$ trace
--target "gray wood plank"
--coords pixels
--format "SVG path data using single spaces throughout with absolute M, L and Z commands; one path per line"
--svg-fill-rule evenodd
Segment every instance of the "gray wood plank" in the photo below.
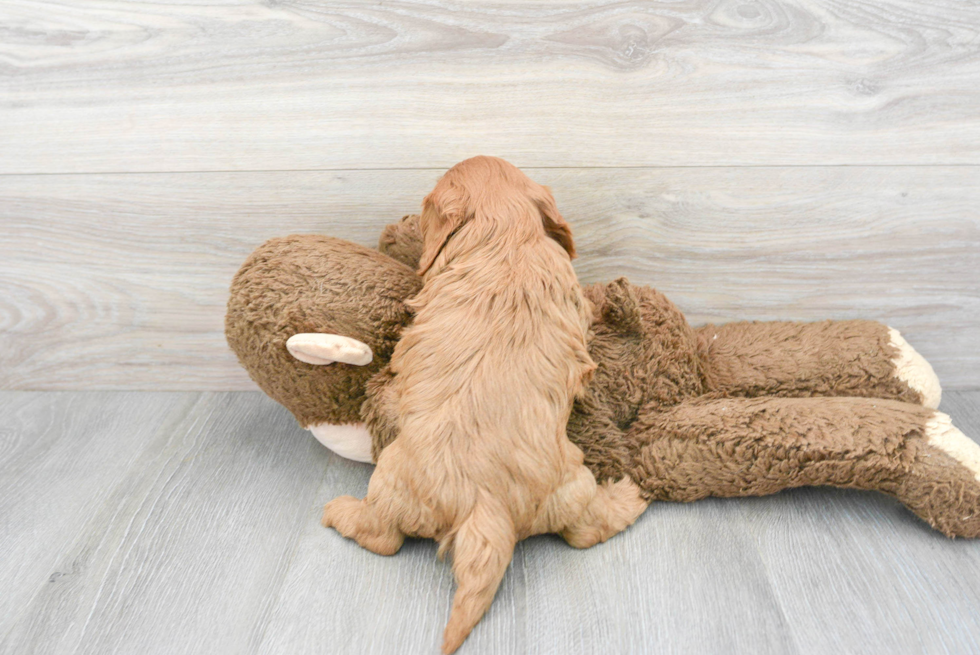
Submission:
M 668 504 L 652 505 L 631 528 L 602 545 L 578 552 L 554 536 L 525 543 L 524 569 L 527 582 L 528 639 L 531 653 L 720 653 L 785 654 L 799 652 L 757 552 L 737 510 L 724 502 L 710 500 L 688 505 Z
M 742 320 L 874 318 L 897 327 L 933 364 L 947 389 L 980 387 L 980 191 L 978 167 L 644 168 L 640 169 L 527 169 L 530 176 L 552 186 L 560 207 L 573 226 L 581 256 L 575 262 L 583 282 L 610 280 L 620 275 L 665 291 L 687 314 L 693 324 Z M 223 318 L 229 280 L 251 250 L 270 236 L 316 231 L 374 246 L 383 226 L 416 209 L 440 170 L 128 175 L 0 176 L 0 305 L 0 389 L 166 389 L 229 390 L 254 388 L 223 341 Z
M 0 542 L 5 554 L 0 566 L 0 653 L 409 653 L 437 651 L 453 589 L 449 564 L 436 561 L 434 543 L 410 540 L 396 557 L 380 558 L 318 525 L 321 504 L 341 493 L 363 494 L 372 468 L 332 456 L 292 422 L 287 413 L 257 392 L 208 394 L 0 392 Z M 599 547 L 577 552 L 550 535 L 523 542 L 488 615 L 461 649 L 461 653 L 651 652 L 812 653 L 972 652 L 980 646 L 980 541 L 946 540 L 888 497 L 869 493 L 803 489 L 759 499 L 728 499 L 652 506 L 631 529 Z M 947 393 L 942 407 L 968 435 L 980 435 L 980 391 Z
M 443 167 L 479 152 L 503 155 L 523 166 L 581 166 L 743 164 L 980 164 L 980 61 L 975 45 L 980 8 L 973 2 L 897 0 L 869 2 L 799 0 L 735 3 L 694 0 L 682 3 L 606 2 L 492 3 L 444 0 L 372 4 L 299 0 L 263 4 L 154 2 L 146 3 L 7 0 L 2 13 L 4 40 L 0 54 L 0 173 Z
M 158 426 L 158 432 L 131 464 L 124 479 L 110 492 L 71 546 L 58 552 L 57 566 L 42 570 L 66 572 L 39 589 L 9 633 L 0 651 L 14 653 L 246 653 L 261 640 L 271 602 L 275 599 L 295 546 L 297 536 L 311 513 L 311 500 L 322 478 L 327 453 L 280 408 L 258 393 L 202 395 L 178 423 Z
M 197 394 L 133 393 L 52 393 L 2 392 L 0 400 L 0 570 L 0 642 L 37 594 L 84 573 L 85 562 L 65 558 L 73 543 L 86 536 L 92 520 L 111 499 L 153 437 L 187 414 Z
M 764 569 L 796 642 L 804 653 L 846 652 L 861 643 L 861 652 L 887 654 L 899 652 L 947 653 L 974 652 L 980 648 L 980 624 L 976 609 L 980 600 L 980 544 L 967 540 L 952 541 L 935 532 L 894 501 L 868 493 L 810 489 L 791 492 L 769 499 L 739 501 L 737 510 L 745 515 L 765 565 Z

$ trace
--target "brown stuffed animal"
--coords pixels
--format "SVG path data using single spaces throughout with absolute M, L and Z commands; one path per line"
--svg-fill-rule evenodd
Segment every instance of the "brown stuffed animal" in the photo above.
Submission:
M 804 485 L 825 485 L 881 491 L 897 498 L 925 521 L 948 536 L 980 536 L 980 447 L 951 424 L 949 417 L 937 411 L 941 388 L 929 364 L 892 329 L 871 321 L 739 323 L 691 329 L 681 312 L 659 292 L 620 280 L 584 289 L 595 307 L 589 349 L 598 369 L 584 396 L 576 402 L 567 430 L 599 482 L 629 477 L 641 488 L 646 501 L 691 501 L 710 496 L 757 496 Z M 226 321 L 226 339 L 254 381 L 334 451 L 368 462 L 397 436 L 396 416 L 386 415 L 385 395 L 392 377 L 386 366 L 402 329 L 413 319 L 404 301 L 419 291 L 422 282 L 415 272 L 421 248 L 416 216 L 408 216 L 385 230 L 378 251 L 330 237 L 307 235 L 272 239 L 255 250 L 233 280 Z

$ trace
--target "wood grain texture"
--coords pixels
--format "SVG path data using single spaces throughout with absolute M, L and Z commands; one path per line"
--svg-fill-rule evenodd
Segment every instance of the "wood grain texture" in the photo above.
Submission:
M 550 185 L 574 230 L 580 255 L 575 264 L 583 282 L 608 281 L 622 275 L 662 290 L 686 312 L 692 324 L 747 319 L 769 320 L 876 319 L 896 327 L 934 366 L 946 388 L 977 388 L 980 384 L 980 167 L 774 167 L 631 169 L 527 169 L 531 177 Z M 384 225 L 416 209 L 440 171 L 373 171 L 33 176 L 0 176 L 0 332 L 0 389 L 175 389 L 226 390 L 254 388 L 223 341 L 223 318 L 229 281 L 249 253 L 267 237 L 317 231 L 373 246 Z
M 537 3 L 457 1 L 363 3 L 293 0 L 271 3 L 98 2 L 7 0 L 0 11 L 0 173 L 98 172 L 445 167 L 475 153 L 498 154 L 522 166 L 609 166 L 775 164 L 980 164 L 980 5 L 965 0 L 713 0 Z
M 91 538 L 92 521 L 103 504 L 112 498 L 133 468 L 146 445 L 189 411 L 194 394 L 32 393 L 5 392 L 0 395 L 0 547 L 0 618 L 0 642 L 14 617 L 20 616 L 38 593 L 85 573 L 86 562 L 63 557 L 78 540 Z
M 51 578 L 33 586 L 31 601 L 19 609 L 19 620 L 3 626 L 2 653 L 245 653 L 261 640 L 266 614 L 291 557 L 297 535 L 311 514 L 309 504 L 322 476 L 327 454 L 276 405 L 259 394 L 181 394 L 182 411 L 165 421 L 144 417 L 155 436 L 136 440 L 139 449 L 124 476 L 87 506 L 85 529 L 64 545 L 42 539 L 32 543 L 34 556 L 56 556 L 58 562 L 35 571 Z M 74 393 L 75 403 L 92 402 L 97 411 L 125 417 L 147 406 L 166 406 L 173 394 L 117 394 L 93 397 Z M 31 477 L 29 490 L 49 494 L 50 474 Z M 110 443 L 133 450 L 127 441 L 137 435 L 114 432 Z M 57 514 L 48 518 L 42 513 L 35 522 L 46 529 L 58 529 Z M 64 463 L 76 476 L 85 473 L 85 459 Z M 65 444 L 75 445 L 71 431 L 61 436 Z M 32 568 L 31 559 L 25 557 L 19 566 Z
M 373 468 L 333 456 L 293 424 L 286 411 L 259 393 L 0 392 L 0 628 L 0 654 L 211 653 L 278 655 L 436 653 L 454 589 L 449 562 L 438 562 L 432 542 L 411 539 L 395 557 L 378 557 L 319 525 L 322 504 L 340 493 L 363 494 Z M 858 649 L 871 655 L 916 652 L 974 653 L 980 646 L 980 540 L 950 540 L 937 533 L 890 498 L 870 492 L 802 488 L 763 498 L 653 504 L 634 526 L 601 546 L 578 552 L 551 535 L 521 542 L 491 609 L 461 649 L 461 653 L 698 653 L 834 655 Z M 947 393 L 943 407 L 967 435 L 980 436 L 980 391 Z
M 583 282 L 628 277 L 666 292 L 696 324 L 742 319 L 872 318 L 894 325 L 932 362 L 947 388 L 942 407 L 969 436 L 980 436 L 980 392 L 948 392 L 980 385 L 980 4 L 962 0 L 747 0 L 480 2 L 475 0 L 365 3 L 320 0 L 167 2 L 7 0 L 0 10 L 0 389 L 254 390 L 223 342 L 222 323 L 229 280 L 250 251 L 269 236 L 318 231 L 373 246 L 383 225 L 414 209 L 445 167 L 476 153 L 503 155 L 552 188 L 576 233 Z M 318 525 L 322 503 L 341 493 L 364 494 L 371 468 L 333 457 L 261 393 L 3 392 L 0 408 L 0 653 L 429 653 L 437 650 L 453 591 L 451 572 L 429 542 L 411 541 L 393 558 L 376 557 Z M 868 493 L 803 489 L 768 497 L 653 506 L 627 533 L 584 553 L 548 536 L 521 543 L 493 606 L 460 653 L 817 653 L 972 652 L 980 651 L 980 542 L 945 540 L 888 497 Z
M 602 653 L 700 652 L 778 654 L 799 652 L 790 625 L 784 617 L 760 558 L 739 514 L 719 501 L 707 501 L 696 506 L 667 504 L 651 506 L 629 530 L 588 552 L 586 558 L 556 537 L 543 538 L 539 544 L 525 546 L 524 566 L 529 617 L 539 617 L 529 653 Z

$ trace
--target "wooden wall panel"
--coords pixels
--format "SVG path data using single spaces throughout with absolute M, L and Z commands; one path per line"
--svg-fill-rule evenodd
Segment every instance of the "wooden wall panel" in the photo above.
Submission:
M 50 0 L 8 0 L 0 10 L 0 173 L 269 170 L 445 167 L 473 154 L 498 154 L 522 166 L 909 164 L 980 164 L 980 4 L 958 0 L 711 0 L 535 3 L 462 1 L 364 3 L 293 0 L 259 4 L 217 1 L 201 3 Z
M 947 388 L 980 387 L 980 184 L 980 167 L 935 167 L 779 167 L 624 169 L 527 169 L 532 177 L 551 186 L 575 233 L 581 255 L 575 264 L 584 283 L 623 276 L 664 290 L 696 324 L 741 319 L 872 318 L 898 328 L 933 364 Z M 250 251 L 269 236 L 318 231 L 373 246 L 383 226 L 416 208 L 440 170 L 378 171 L 0 176 L 0 389 L 254 389 L 223 341 L 223 316 L 229 280 Z

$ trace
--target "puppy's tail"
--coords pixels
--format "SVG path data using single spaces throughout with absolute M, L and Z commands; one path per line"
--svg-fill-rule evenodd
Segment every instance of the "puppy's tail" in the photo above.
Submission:
M 453 538 L 453 569 L 458 585 L 448 623 L 444 633 L 443 654 L 453 653 L 462 643 L 490 606 L 499 585 L 512 558 L 516 539 L 515 529 L 509 513 L 500 504 L 482 497 L 476 504 L 473 511 L 460 525 Z

